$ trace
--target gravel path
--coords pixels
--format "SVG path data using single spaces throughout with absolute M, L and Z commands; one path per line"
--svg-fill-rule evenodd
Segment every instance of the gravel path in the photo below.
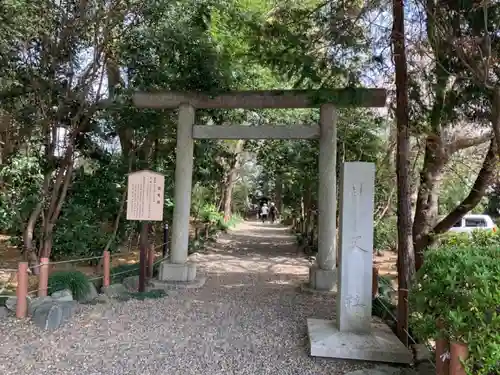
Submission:
M 106 305 L 82 306 L 72 321 L 56 332 L 47 334 L 28 323 L 11 320 L 0 322 L 0 374 L 77 374 L 82 375 L 99 374 L 178 375 L 189 374 L 209 375 L 216 374 L 301 374 L 344 374 L 355 369 L 366 368 L 367 364 L 308 357 L 306 321 L 307 317 L 332 318 L 335 310 L 333 298 L 299 293 L 297 285 L 306 279 L 309 261 L 296 256 L 296 245 L 283 227 L 246 222 L 230 233 L 224 236 L 204 253 L 191 256 L 208 278 L 204 288 L 173 292 L 163 299 L 141 301 L 115 302 Z

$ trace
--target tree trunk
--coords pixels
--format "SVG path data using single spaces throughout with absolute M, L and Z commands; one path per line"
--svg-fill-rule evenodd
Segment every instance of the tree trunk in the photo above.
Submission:
M 500 161 L 500 85 L 499 87 L 495 87 L 493 96 L 492 107 L 492 124 L 494 137 L 496 141 L 498 157 Z
M 40 257 L 50 258 L 53 240 L 53 230 L 65 201 L 69 186 L 72 179 L 73 169 L 73 159 L 74 149 L 72 144 L 67 146 L 64 158 L 58 170 L 57 171 L 55 181 L 53 186 L 48 210 L 44 214 L 44 223 L 42 237 L 42 246 L 40 250 Z
M 410 180 L 411 174 L 410 162 L 411 152 L 408 109 L 408 81 L 404 24 L 404 8 L 402 0 L 393 0 L 393 24 L 392 37 L 395 68 L 396 99 L 397 103 L 396 113 L 397 127 L 397 147 L 396 168 L 398 188 L 398 211 L 397 215 L 398 221 L 398 280 L 400 289 L 408 289 L 410 285 L 415 269 L 415 262 L 413 245 L 411 207 L 411 185 Z
M 240 155 L 243 149 L 244 144 L 244 140 L 238 140 L 235 147 L 233 159 L 231 161 L 230 166 L 224 188 L 224 205 L 223 203 L 224 211 L 224 221 L 226 222 L 230 219 L 232 212 L 231 208 L 233 187 L 236 180 L 238 171 L 240 164 Z
M 435 138 L 428 137 L 426 141 L 426 147 L 424 159 L 424 164 L 420 176 L 420 184 L 418 190 L 415 211 L 415 217 L 413 225 L 413 243 L 416 244 L 423 237 L 429 234 L 436 224 L 438 216 L 438 200 L 440 184 L 442 177 L 444 167 L 448 161 L 447 155 L 441 142 L 435 142 Z M 422 249 L 415 249 L 415 253 L 417 270 L 423 261 L 423 254 Z
M 44 180 L 40 194 L 40 199 L 31 213 L 23 232 L 23 251 L 25 260 L 28 261 L 29 265 L 32 270 L 33 274 L 38 275 L 39 273 L 39 267 L 38 267 L 39 262 L 37 254 L 37 250 L 33 243 L 34 237 L 34 232 L 37 221 L 43 209 L 44 199 L 47 194 L 49 188 L 50 180 L 50 175 L 46 175 Z

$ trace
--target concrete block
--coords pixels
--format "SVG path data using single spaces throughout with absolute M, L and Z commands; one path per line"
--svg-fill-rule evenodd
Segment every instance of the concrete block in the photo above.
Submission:
M 196 264 L 192 262 L 188 262 L 181 264 L 170 263 L 166 262 L 162 262 L 160 265 L 159 276 L 159 281 L 171 281 L 188 282 L 192 281 L 196 279 Z
M 312 265 L 309 270 L 309 284 L 310 288 L 315 290 L 322 291 L 332 291 L 335 289 L 337 282 L 337 269 L 329 270 L 324 270 L 320 268 L 316 265 Z

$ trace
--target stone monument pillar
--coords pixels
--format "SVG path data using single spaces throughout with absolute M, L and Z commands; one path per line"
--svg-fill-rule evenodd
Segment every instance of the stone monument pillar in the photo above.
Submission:
M 375 167 L 373 163 L 355 162 L 348 162 L 343 164 L 341 175 L 340 222 L 340 247 L 337 294 L 336 301 L 336 322 L 318 319 L 308 319 L 307 323 L 312 356 L 400 363 L 410 364 L 413 358 L 412 354 L 399 340 L 385 323 L 372 320 L 372 276 L 373 254 L 373 220 Z

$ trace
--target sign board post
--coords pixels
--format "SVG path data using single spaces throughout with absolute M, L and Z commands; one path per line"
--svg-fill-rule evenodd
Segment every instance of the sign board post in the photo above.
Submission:
M 128 174 L 127 197 L 127 220 L 133 220 L 142 221 L 140 240 L 140 264 L 139 287 L 139 292 L 145 292 L 145 285 L 147 261 L 147 256 L 149 244 L 148 238 L 149 232 L 149 221 L 163 221 L 164 193 L 164 177 L 162 174 L 148 170 L 141 170 Z

